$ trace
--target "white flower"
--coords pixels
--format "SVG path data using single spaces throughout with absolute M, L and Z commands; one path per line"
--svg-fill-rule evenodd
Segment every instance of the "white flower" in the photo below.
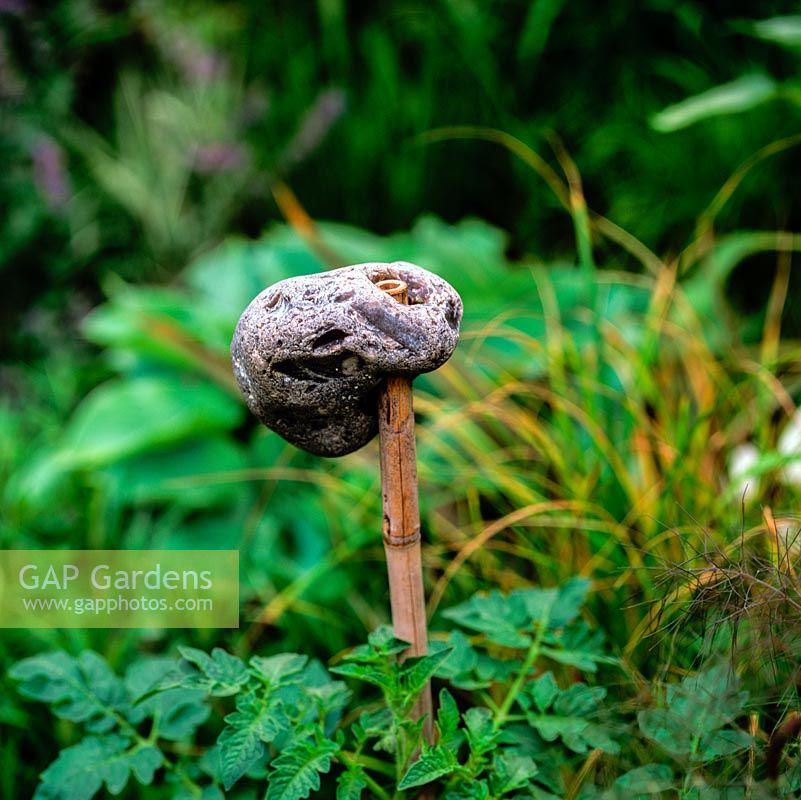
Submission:
M 731 482 L 737 486 L 737 498 L 743 498 L 745 502 L 750 502 L 757 495 L 759 487 L 757 477 L 749 474 L 756 464 L 759 458 L 759 450 L 752 442 L 746 442 L 734 447 L 729 456 L 729 471 Z
M 787 465 L 782 472 L 782 479 L 786 484 L 800 486 L 801 482 L 801 408 L 794 415 L 783 431 L 778 442 L 778 450 L 781 455 L 797 457 L 795 461 Z

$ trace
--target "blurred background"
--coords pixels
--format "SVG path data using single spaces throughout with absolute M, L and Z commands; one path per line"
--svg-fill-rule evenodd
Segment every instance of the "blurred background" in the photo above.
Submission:
M 439 610 L 486 586 L 550 585 L 578 573 L 594 578 L 593 618 L 634 675 L 650 677 L 663 654 L 648 634 L 676 618 L 685 661 L 710 644 L 692 601 L 692 579 L 722 559 L 740 564 L 745 540 L 762 555 L 794 552 L 799 493 L 801 284 L 792 255 L 801 248 L 801 21 L 792 2 L 610 1 L 525 0 L 134 2 L 0 0 L 0 483 L 0 547 L 240 547 L 244 622 L 240 631 L 5 631 L 0 638 L 0 722 L 12 735 L 0 737 L 0 796 L 28 788 L 70 731 L 31 717 L 4 677 L 12 660 L 51 648 L 94 648 L 120 666 L 136 652 L 174 652 L 177 643 L 222 644 L 241 653 L 297 650 L 328 658 L 386 618 L 386 590 L 381 556 L 377 451 L 374 445 L 336 462 L 298 453 L 248 417 L 233 383 L 227 349 L 237 316 L 263 287 L 284 277 L 367 260 L 409 259 L 441 274 L 459 289 L 466 306 L 463 341 L 452 363 L 416 383 L 426 571 L 434 630 Z M 748 617 L 740 651 L 754 694 L 779 707 L 796 688 L 798 619 L 779 632 Z M 748 614 L 728 595 L 705 599 L 703 613 Z M 765 659 L 752 645 L 783 642 Z

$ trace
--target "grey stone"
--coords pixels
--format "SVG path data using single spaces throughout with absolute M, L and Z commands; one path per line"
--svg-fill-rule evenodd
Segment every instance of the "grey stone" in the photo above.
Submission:
M 339 457 L 363 446 L 377 434 L 377 390 L 386 375 L 414 376 L 437 369 L 451 356 L 457 344 L 463 303 L 455 290 L 439 276 L 407 262 L 362 264 L 280 281 L 261 292 L 241 315 L 232 343 L 233 370 L 246 402 L 256 417 L 291 443 L 314 454 Z M 409 306 L 401 303 L 374 284 L 383 279 L 399 279 L 408 285 Z

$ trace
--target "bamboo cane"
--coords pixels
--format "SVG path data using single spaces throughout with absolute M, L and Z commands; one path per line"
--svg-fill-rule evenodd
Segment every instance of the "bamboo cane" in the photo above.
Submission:
M 422 555 L 419 517 L 412 384 L 410 377 L 389 376 L 380 391 L 378 420 L 379 424 L 383 517 L 382 531 L 388 571 L 392 619 L 395 636 L 411 644 L 401 657 L 426 655 L 427 651 L 427 624 L 422 569 Z M 433 743 L 432 698 L 430 683 L 420 695 L 412 713 L 416 720 L 424 716 L 423 735 L 428 743 Z M 408 304 L 407 286 L 403 281 L 390 279 L 377 282 L 377 286 L 401 303 Z

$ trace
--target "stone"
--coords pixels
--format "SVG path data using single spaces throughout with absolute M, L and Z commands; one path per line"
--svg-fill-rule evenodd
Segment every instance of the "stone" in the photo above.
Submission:
M 250 410 L 265 425 L 299 448 L 321 456 L 341 456 L 361 448 L 376 435 L 378 388 L 388 375 L 413 376 L 435 370 L 447 361 L 457 345 L 463 302 L 452 286 L 438 276 L 418 266 L 406 262 L 361 264 L 284 280 L 265 289 L 250 303 L 238 322 L 231 347 L 234 375 Z M 375 284 L 386 279 L 402 280 L 408 287 L 408 305 L 402 304 Z

